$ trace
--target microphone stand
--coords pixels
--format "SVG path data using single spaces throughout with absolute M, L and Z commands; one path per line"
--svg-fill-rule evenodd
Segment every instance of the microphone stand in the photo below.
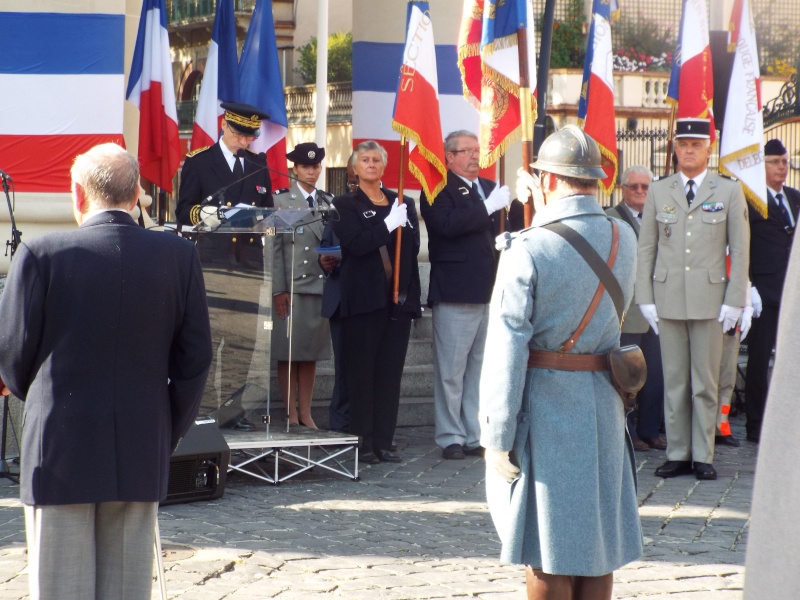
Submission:
M 12 474 L 6 459 L 7 430 L 9 418 L 9 396 L 3 396 L 2 421 L 2 432 L 0 436 L 0 479 L 6 478 L 15 483 L 19 483 L 19 476 Z M 13 207 L 10 199 L 8 182 L 9 178 L 4 173 L 2 176 L 2 185 L 7 202 L 10 217 L 11 227 L 11 240 L 6 242 L 6 249 L 5 256 L 9 256 L 9 248 L 12 260 L 21 239 L 21 232 L 17 229 L 14 217 Z

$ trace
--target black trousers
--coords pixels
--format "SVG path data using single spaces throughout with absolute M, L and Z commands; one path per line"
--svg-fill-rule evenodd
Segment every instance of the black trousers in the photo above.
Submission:
M 342 361 L 342 347 L 341 320 L 337 315 L 329 319 L 330 331 L 334 360 L 334 382 L 329 409 L 329 426 L 332 430 L 344 432 L 349 431 L 349 399 Z
M 747 368 L 745 381 L 746 427 L 748 433 L 758 434 L 761 428 L 765 407 L 768 389 L 768 373 L 771 354 L 776 342 L 779 312 L 779 306 L 764 306 L 760 315 L 757 319 L 753 319 L 752 326 L 747 339 L 748 355 Z
M 628 428 L 632 438 L 647 439 L 659 437 L 659 431 L 664 418 L 664 382 L 659 338 L 650 328 L 646 333 L 640 334 L 621 333 L 621 346 L 634 344 L 639 346 L 643 353 L 647 367 L 647 378 L 645 384 L 637 396 L 637 409 L 628 413 Z
M 374 312 L 341 318 L 342 360 L 349 399 L 350 432 L 362 437 L 362 449 L 366 452 L 389 449 L 394 435 L 398 412 L 401 380 L 410 334 L 411 318 L 410 314 L 401 314 L 395 319 L 390 318 L 391 306 Z

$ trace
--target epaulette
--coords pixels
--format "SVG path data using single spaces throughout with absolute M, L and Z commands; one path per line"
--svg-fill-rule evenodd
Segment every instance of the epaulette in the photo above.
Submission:
M 735 182 L 739 180 L 736 177 L 720 172 L 717 174 L 721 177 Z
M 273 192 L 273 195 L 278 195 L 287 193 L 291 190 L 288 188 L 283 188 Z
M 190 151 L 185 157 L 190 158 L 212 147 L 210 146 L 206 146 Z

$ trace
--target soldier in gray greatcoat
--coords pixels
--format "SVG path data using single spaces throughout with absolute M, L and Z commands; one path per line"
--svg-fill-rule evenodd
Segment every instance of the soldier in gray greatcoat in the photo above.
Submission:
M 605 261 L 612 251 L 612 220 L 619 230 L 619 245 L 612 271 L 619 283 L 627 306 L 633 295 L 636 261 L 636 235 L 622 220 L 608 219 L 595 197 L 598 179 L 605 177 L 596 143 L 578 127 L 568 126 L 545 140 L 534 167 L 541 170 L 539 181 L 521 171 L 517 194 L 521 199 L 532 193 L 536 211 L 532 226 L 516 235 L 502 254 L 490 308 L 489 326 L 480 390 L 481 444 L 486 448 L 488 504 L 502 544 L 502 560 L 525 565 L 529 598 L 612 598 L 613 571 L 642 556 L 642 536 L 637 507 L 635 469 L 632 445 L 626 434 L 624 405 L 610 380 L 604 355 L 620 345 L 620 323 L 612 298 L 604 293 L 589 323 L 569 352 L 555 352 L 574 336 L 600 283 L 592 268 L 568 243 L 545 226 L 559 222 L 578 232 Z M 570 363 L 570 370 L 542 366 L 542 360 L 555 356 Z

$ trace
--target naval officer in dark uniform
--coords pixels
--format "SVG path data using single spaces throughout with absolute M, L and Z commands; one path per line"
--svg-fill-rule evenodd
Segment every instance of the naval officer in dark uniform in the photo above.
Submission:
M 208 233 L 198 237 L 198 248 L 203 265 L 213 337 L 214 360 L 203 400 L 203 411 L 210 412 L 221 409 L 217 415 L 219 425 L 252 431 L 253 425 L 245 419 L 240 406 L 255 343 L 260 288 L 263 282 L 263 243 L 260 235 Z M 258 207 L 272 207 L 271 183 L 266 164 L 266 154 L 250 151 L 248 145 L 259 136 L 262 119 L 269 119 L 267 114 L 247 104 L 225 102 L 221 104 L 225 111 L 220 139 L 216 144 L 192 151 L 187 155 L 182 169 L 179 196 L 176 212 L 177 222 L 185 228 L 194 225 L 217 212 L 218 207 L 231 207 L 240 204 Z

